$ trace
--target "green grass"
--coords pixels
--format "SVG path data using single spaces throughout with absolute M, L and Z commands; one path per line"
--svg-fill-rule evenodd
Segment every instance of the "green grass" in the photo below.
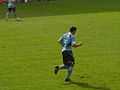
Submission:
M 18 9 L 17 12 L 20 17 L 29 17 L 50 16 L 64 15 L 77 14 L 91 13 L 104 12 L 109 12 L 120 11 L 120 0 L 113 0 L 115 1 L 111 0 L 73 0 L 75 1 L 71 0 L 51 0 L 50 2 L 46 2 L 34 3 L 35 4 L 31 3 L 27 3 L 29 4 L 24 3 L 20 4 L 17 4 L 16 7 Z M 1 16 L 0 18 L 4 18 L 5 16 L 7 5 L 5 4 L 3 5 L 1 5 L 0 12 L 0 16 Z
M 118 0 L 100 0 L 102 1 L 94 0 L 73 0 L 65 0 L 67 1 L 61 0 L 56 1 L 52 1 L 45 3 L 41 3 L 17 4 L 17 11 L 20 18 L 21 22 L 15 21 L 11 13 L 9 21 L 5 21 L 3 17 L 4 17 L 6 8 L 5 5 L 0 5 L 0 18 L 1 16 L 0 23 L 0 90 L 55 90 L 114 90 L 119 90 L 120 88 L 120 57 L 120 30 L 119 32 L 120 24 L 120 11 L 119 13 L 120 5 L 119 7 L 120 1 Z M 76 62 L 74 70 L 71 77 L 72 81 L 71 83 L 64 82 L 65 77 L 67 72 L 67 70 L 59 71 L 57 76 L 54 75 L 53 70 L 55 64 L 62 65 L 61 48 L 57 43 L 57 41 L 62 34 L 69 31 L 69 27 L 74 25 L 77 26 L 78 30 L 76 34 L 76 41 L 82 41 L 84 44 L 84 46 L 79 48 L 73 48 L 73 52 L 75 57 Z

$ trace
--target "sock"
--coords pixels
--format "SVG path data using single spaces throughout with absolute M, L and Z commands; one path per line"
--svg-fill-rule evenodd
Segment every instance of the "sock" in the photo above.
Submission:
M 9 13 L 8 11 L 6 14 L 6 19 L 8 19 Z
M 69 66 L 68 70 L 68 74 L 66 78 L 69 79 L 70 76 L 72 72 L 73 68 L 73 66 Z
M 17 16 L 15 11 L 14 14 L 15 19 Z
M 62 64 L 64 65 L 59 66 L 59 69 L 67 69 L 68 67 L 69 66 Z

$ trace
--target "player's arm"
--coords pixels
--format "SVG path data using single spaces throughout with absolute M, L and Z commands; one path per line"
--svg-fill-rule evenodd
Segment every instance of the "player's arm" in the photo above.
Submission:
M 58 40 L 58 42 L 61 46 L 62 44 L 62 40 Z
M 75 36 L 72 37 L 72 43 L 71 41 L 72 47 L 78 47 L 83 45 L 82 42 L 78 43 L 76 43 L 75 38 Z
M 58 43 L 61 45 L 63 45 L 62 39 L 63 41 L 63 35 L 59 38 Z
M 78 47 L 83 45 L 83 43 L 82 42 L 78 43 L 74 42 L 72 45 L 72 47 Z

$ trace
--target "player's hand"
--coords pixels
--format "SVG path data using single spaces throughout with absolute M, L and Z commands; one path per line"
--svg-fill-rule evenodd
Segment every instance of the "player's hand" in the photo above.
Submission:
M 79 46 L 82 46 L 84 44 L 81 42 L 79 42 Z

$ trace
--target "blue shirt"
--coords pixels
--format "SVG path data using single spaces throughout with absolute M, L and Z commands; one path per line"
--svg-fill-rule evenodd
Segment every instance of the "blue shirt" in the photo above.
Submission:
M 8 8 L 12 8 L 15 7 L 15 6 L 12 0 L 8 0 Z
M 62 51 L 67 51 L 65 50 L 69 51 L 73 51 L 72 50 L 71 46 L 76 43 L 75 40 L 75 36 L 69 32 L 70 33 L 66 33 L 61 36 L 59 40 L 60 41 L 62 42 Z

